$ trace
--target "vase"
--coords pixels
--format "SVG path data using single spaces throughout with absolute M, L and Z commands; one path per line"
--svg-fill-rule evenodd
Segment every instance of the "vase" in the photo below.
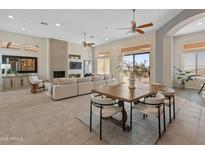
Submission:
M 129 77 L 128 81 L 129 79 L 129 86 L 127 86 L 131 89 L 135 89 L 135 75 L 134 74 L 130 74 Z

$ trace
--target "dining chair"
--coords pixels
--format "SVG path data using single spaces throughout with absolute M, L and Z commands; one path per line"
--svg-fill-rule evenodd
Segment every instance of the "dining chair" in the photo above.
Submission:
M 164 89 L 159 92 L 161 93 L 166 97 L 164 98 L 168 100 L 168 102 L 165 101 L 165 106 L 168 106 L 169 108 L 169 123 L 171 123 L 172 119 L 172 115 L 171 106 L 173 106 L 173 119 L 175 119 L 175 90 L 171 88 L 167 88 L 169 89 Z
M 103 97 L 95 94 L 91 94 L 90 109 L 90 133 L 92 130 L 92 114 L 94 114 L 100 117 L 100 141 L 102 138 L 102 119 L 105 118 L 111 117 L 116 114 L 121 112 L 124 113 L 125 109 L 124 108 L 124 103 L 119 106 L 118 107 L 119 103 L 115 101 L 114 101 L 110 98 Z M 122 114 L 122 117 L 123 131 L 125 131 L 125 119 L 124 114 Z
M 205 87 L 205 83 L 204 82 L 201 86 L 201 87 L 198 93 L 200 94 L 204 88 Z
M 166 127 L 165 110 L 165 106 L 164 102 L 165 96 L 160 93 L 158 93 L 153 97 L 145 98 L 145 100 L 144 101 L 134 105 L 133 108 L 134 109 L 135 109 L 140 112 L 143 113 L 143 120 L 145 117 L 144 115 L 150 116 L 158 119 L 158 124 L 159 138 L 161 138 L 161 118 L 163 115 L 164 131 L 166 131 Z

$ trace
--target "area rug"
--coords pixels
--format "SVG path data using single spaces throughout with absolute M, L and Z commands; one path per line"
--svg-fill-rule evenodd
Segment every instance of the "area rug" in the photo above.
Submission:
M 152 145 L 156 143 L 158 139 L 158 119 L 152 117 L 148 117 L 144 120 L 143 117 L 142 113 L 138 112 L 134 109 L 133 110 L 133 117 L 132 130 L 129 132 L 123 132 L 122 128 L 121 128 L 115 124 L 107 120 L 103 120 L 102 123 L 102 132 L 103 140 L 104 140 L 110 144 L 120 144 L 127 145 L 125 144 L 144 145 Z M 89 109 L 88 111 L 81 114 L 77 116 L 77 120 L 78 119 L 82 122 L 88 126 L 88 133 L 89 131 L 89 124 L 90 120 Z M 99 117 L 93 114 L 93 118 L 92 123 L 93 133 L 97 133 L 98 136 L 99 134 L 99 130 L 100 126 L 99 121 Z M 128 118 L 126 124 L 129 125 L 129 105 L 130 104 L 126 103 L 125 107 L 127 112 Z M 168 126 L 169 119 L 168 112 L 168 108 L 166 108 L 166 125 Z M 121 113 L 114 115 L 114 118 L 119 120 L 122 119 L 121 114 Z M 161 118 L 161 129 L 163 133 L 163 118 Z M 179 108 L 180 107 L 176 107 L 176 113 Z

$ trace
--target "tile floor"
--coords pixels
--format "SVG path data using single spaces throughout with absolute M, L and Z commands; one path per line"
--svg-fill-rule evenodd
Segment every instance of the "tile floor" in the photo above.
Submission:
M 90 133 L 87 126 L 80 122 L 76 117 L 79 113 L 87 111 L 89 108 L 89 96 L 83 95 L 85 96 L 76 97 L 55 102 L 44 93 L 31 94 L 29 90 L 20 90 L 16 91 L 0 92 L 0 144 L 74 144 L 109 144 L 105 141 L 99 141 L 99 135 L 94 132 Z M 205 107 L 193 102 L 186 101 L 178 98 L 182 105 L 180 110 L 176 114 L 176 120 L 166 128 L 167 130 L 156 144 L 205 144 Z

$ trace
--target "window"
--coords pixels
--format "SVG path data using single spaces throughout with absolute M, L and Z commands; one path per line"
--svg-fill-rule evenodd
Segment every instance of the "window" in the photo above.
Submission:
M 132 65 L 134 62 L 133 55 L 125 55 L 127 56 L 123 56 L 123 64 L 128 64 Z
M 97 74 L 110 74 L 110 58 L 99 58 L 97 61 Z
M 150 65 L 149 64 L 149 57 L 150 53 L 148 52 L 144 53 L 142 53 L 127 55 L 123 56 L 123 64 L 130 64 L 132 65 L 138 63 L 138 64 L 142 63 L 146 63 L 145 64 L 148 69 Z M 149 72 L 147 77 L 143 77 L 141 78 L 141 82 L 149 82 Z M 128 82 L 128 77 L 123 75 L 123 82 Z
M 201 75 L 201 76 L 205 77 L 205 52 L 200 52 L 198 53 L 197 54 L 197 74 Z
M 135 54 L 134 57 L 134 62 L 140 64 L 141 63 L 145 63 L 145 66 L 148 67 L 149 67 L 149 53 L 144 53 L 146 54 Z
M 187 71 L 191 71 L 195 73 L 196 73 L 196 53 L 188 53 L 184 54 L 184 70 Z
M 192 71 L 194 74 L 204 76 L 205 78 L 205 52 L 197 52 L 193 53 L 184 53 L 182 57 L 182 62 L 184 71 Z

